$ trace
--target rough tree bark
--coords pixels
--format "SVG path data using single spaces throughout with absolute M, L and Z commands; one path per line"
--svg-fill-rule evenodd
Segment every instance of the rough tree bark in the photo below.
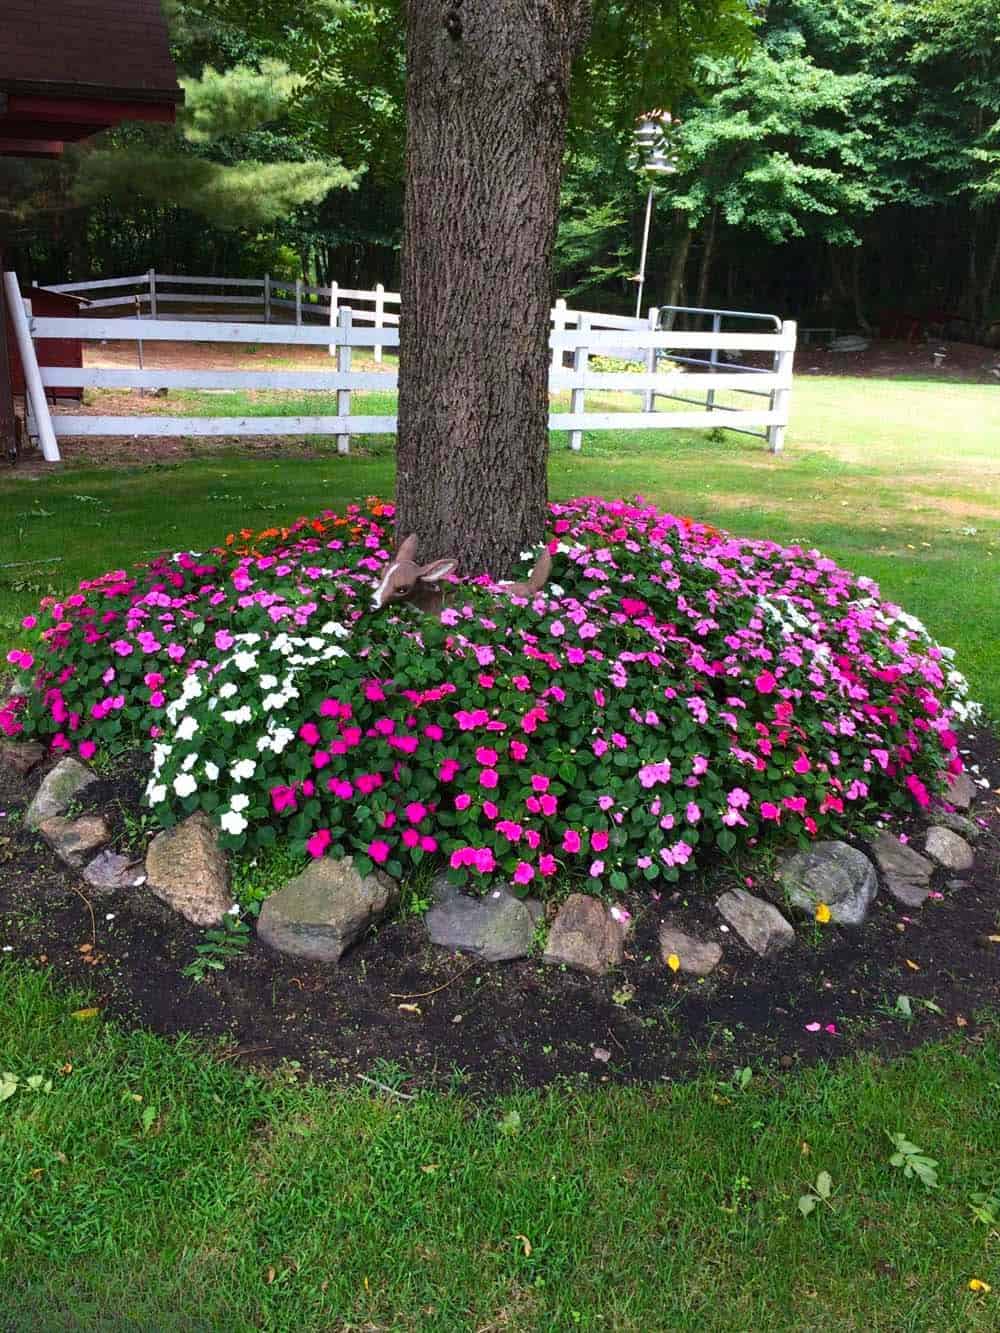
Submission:
M 401 275 L 400 374 L 397 452 L 397 532 L 419 536 L 421 560 L 455 556 L 463 573 L 505 575 L 521 550 L 541 539 L 546 520 L 547 388 L 551 267 L 573 58 L 588 35 L 590 0 L 407 0 L 407 164 Z

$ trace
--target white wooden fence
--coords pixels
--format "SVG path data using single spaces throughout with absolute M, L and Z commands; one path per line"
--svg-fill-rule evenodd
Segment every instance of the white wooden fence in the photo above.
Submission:
M 381 283 L 371 290 L 350 289 L 335 283 L 329 286 L 310 286 L 300 279 L 290 282 L 265 274 L 260 278 L 238 278 L 161 274 L 152 269 L 140 275 L 44 286 L 43 290 L 79 295 L 86 300 L 88 310 L 118 309 L 153 319 L 165 318 L 229 322 L 235 316 L 234 306 L 248 308 L 243 322 L 294 323 L 297 328 L 310 320 L 336 325 L 340 305 L 350 301 L 355 322 L 372 324 L 376 329 L 398 325 L 398 313 L 389 308 L 400 304 L 400 293 L 387 291 Z M 171 305 L 200 308 L 196 314 L 175 313 L 162 309 Z M 375 361 L 382 360 L 382 344 L 373 344 Z M 334 342 L 329 345 L 330 356 L 337 355 Z M 217 306 L 221 313 L 211 313 Z
M 30 302 L 22 302 L 15 275 L 5 275 L 11 308 L 27 309 L 20 345 L 36 428 L 46 458 L 58 462 L 57 436 L 155 436 L 335 435 L 339 453 L 349 453 L 351 435 L 395 433 L 396 415 L 353 415 L 350 407 L 353 392 L 396 391 L 396 372 L 352 369 L 355 348 L 399 347 L 398 317 L 380 327 L 358 327 L 354 321 L 370 313 L 339 305 L 334 326 L 307 324 L 257 324 L 162 318 L 30 317 Z M 795 322 L 786 321 L 769 333 L 722 331 L 681 331 L 660 328 L 656 309 L 645 320 L 572 310 L 560 301 L 552 312 L 550 392 L 570 394 L 569 409 L 550 412 L 549 429 L 570 432 L 570 449 L 580 450 L 584 431 L 724 427 L 762 436 L 775 454 L 782 448 L 789 407 L 796 336 Z M 33 339 L 59 339 L 327 346 L 336 357 L 336 369 L 300 371 L 72 368 L 38 365 Z M 219 416 L 50 414 L 45 396 L 61 386 L 106 389 L 296 390 L 337 393 L 337 415 L 225 417 Z M 586 410 L 586 393 L 639 395 L 640 411 Z M 723 364 L 716 358 L 738 352 L 764 353 L 772 368 Z M 641 363 L 642 371 L 594 369 L 590 359 L 599 356 Z M 719 403 L 717 395 L 722 391 L 751 397 L 747 407 Z M 658 410 L 658 400 L 680 400 L 698 410 Z

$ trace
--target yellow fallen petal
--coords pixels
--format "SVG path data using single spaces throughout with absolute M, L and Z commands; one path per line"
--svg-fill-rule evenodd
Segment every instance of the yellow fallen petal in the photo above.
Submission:
M 915 971 L 919 971 L 920 969 L 919 965 L 913 961 L 909 959 L 904 959 L 905 963 L 910 969 Z
M 97 1017 L 100 1011 L 95 1007 L 90 1007 L 71 1012 L 71 1017 L 79 1021 L 85 1021 Z
M 817 904 L 815 911 L 815 919 L 818 923 L 823 924 L 829 923 L 831 919 L 831 911 L 829 907 L 826 903 L 821 902 Z
M 680 968 L 680 960 L 678 955 L 672 952 L 667 959 L 667 965 L 673 972 L 677 972 Z
M 969 1281 L 968 1286 L 971 1291 L 984 1294 L 988 1294 L 992 1289 L 989 1284 L 977 1278 L 974 1278 Z

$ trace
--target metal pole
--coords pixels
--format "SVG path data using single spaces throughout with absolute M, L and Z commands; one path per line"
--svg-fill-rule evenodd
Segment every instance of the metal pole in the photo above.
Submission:
M 638 283 L 638 289 L 635 315 L 638 319 L 641 313 L 646 264 L 653 198 L 653 187 L 651 182 L 647 198 Z

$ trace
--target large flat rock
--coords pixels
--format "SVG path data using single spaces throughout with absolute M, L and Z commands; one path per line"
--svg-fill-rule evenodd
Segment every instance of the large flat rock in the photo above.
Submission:
M 231 904 L 228 870 L 225 857 L 219 846 L 215 827 L 205 814 L 198 812 L 175 827 L 157 835 L 147 849 L 146 872 L 149 890 L 193 924 L 203 927 L 219 925 Z
M 315 861 L 265 901 L 258 922 L 258 936 L 262 941 L 282 953 L 324 962 L 335 962 L 373 926 L 382 920 L 398 902 L 399 892 L 397 882 L 377 869 L 362 877 L 349 857 L 341 860 L 323 858 Z
M 734 889 L 724 893 L 716 900 L 716 907 L 728 925 L 751 950 L 762 957 L 773 956 L 793 943 L 796 936 L 791 925 L 775 906 L 741 889 Z
M 841 841 L 821 841 L 806 850 L 797 852 L 785 858 L 779 867 L 778 877 L 792 906 L 812 917 L 818 905 L 823 903 L 829 908 L 832 922 L 840 925 L 857 926 L 863 924 L 877 893 L 877 877 L 873 865 L 863 853 Z
M 505 889 L 493 889 L 481 898 L 458 893 L 446 896 L 427 912 L 425 922 L 431 941 L 440 946 L 472 954 L 490 962 L 505 961 L 527 956 L 532 948 L 536 923 L 542 912 L 540 904 L 518 898 Z
M 922 856 L 907 844 L 901 843 L 896 835 L 882 830 L 872 844 L 872 850 L 884 880 L 887 892 L 897 901 L 911 909 L 921 906 L 930 892 L 930 882 L 935 868 L 933 862 Z
M 623 959 L 626 925 L 601 901 L 589 895 L 571 894 L 561 906 L 551 928 L 543 957 L 545 963 L 563 965 L 596 976 L 603 976 L 612 968 L 620 965 Z
M 43 821 L 56 816 L 64 816 L 70 807 L 88 787 L 98 780 L 93 771 L 72 757 L 66 757 L 45 775 L 33 799 L 25 811 L 24 819 L 25 827 L 36 832 Z
M 665 965 L 672 956 L 679 964 L 678 971 L 699 977 L 709 975 L 722 959 L 723 949 L 718 943 L 697 938 L 664 923 L 659 930 L 659 942 L 661 957 Z

